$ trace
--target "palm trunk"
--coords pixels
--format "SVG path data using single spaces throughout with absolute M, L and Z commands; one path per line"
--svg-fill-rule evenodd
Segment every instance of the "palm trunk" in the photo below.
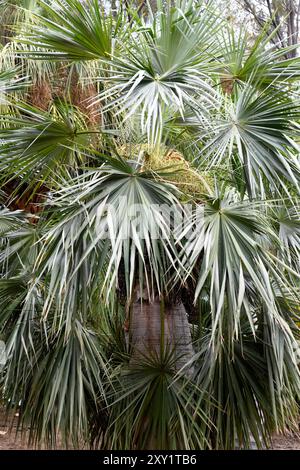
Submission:
M 188 361 L 192 359 L 194 352 L 192 344 L 190 328 L 187 315 L 184 307 L 181 302 L 173 305 L 166 305 L 157 298 L 151 302 L 147 300 L 139 298 L 133 303 L 130 318 L 130 339 L 132 347 L 132 362 L 137 364 L 145 357 L 152 355 L 158 358 L 164 357 L 162 353 L 172 351 L 174 354 L 174 369 L 178 371 L 185 366 Z M 192 368 L 190 365 L 185 373 L 190 376 L 192 373 Z

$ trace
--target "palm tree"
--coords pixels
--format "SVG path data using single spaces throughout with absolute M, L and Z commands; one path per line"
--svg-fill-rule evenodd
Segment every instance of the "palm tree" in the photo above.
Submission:
M 30 428 L 29 441 L 54 447 L 59 434 L 65 443 L 77 446 L 87 443 L 102 448 L 125 449 L 208 449 L 249 448 L 253 439 L 258 447 L 269 445 L 272 432 L 297 428 L 300 379 L 298 367 L 300 246 L 298 140 L 300 111 L 298 91 L 299 59 L 285 59 L 288 49 L 270 49 L 271 38 L 264 31 L 254 44 L 248 41 L 247 32 L 234 33 L 224 24 L 210 2 L 177 1 L 166 4 L 158 1 L 157 9 L 139 16 L 129 5 L 111 13 L 98 0 L 37 0 L 26 19 L 15 23 L 13 36 L 6 48 L 10 49 L 11 73 L 0 73 L 5 99 L 1 103 L 0 152 L 1 188 L 0 237 L 0 333 L 6 343 L 8 361 L 2 373 L 1 392 L 7 408 L 18 408 L 20 429 Z M 43 76 L 51 86 L 51 92 L 37 105 L 33 92 L 37 77 Z M 89 93 L 78 96 L 78 85 L 84 90 L 91 86 Z

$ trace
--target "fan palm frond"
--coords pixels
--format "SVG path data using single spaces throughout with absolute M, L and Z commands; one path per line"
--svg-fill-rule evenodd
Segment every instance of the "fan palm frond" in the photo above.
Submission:
M 125 369 L 120 376 L 115 379 L 115 390 L 108 397 L 111 414 L 104 443 L 108 448 L 119 449 L 136 447 L 141 448 L 176 449 L 183 446 L 188 449 L 202 449 L 209 445 L 206 438 L 207 428 L 214 428 L 205 413 L 203 403 L 208 399 L 196 383 L 181 376 L 174 380 L 176 374 L 174 367 L 176 360 L 176 352 L 167 349 L 161 356 L 151 355 L 142 359 L 140 364 L 134 367 L 130 366 Z
M 191 223 L 179 236 L 179 240 L 184 239 L 185 233 L 189 233 L 188 239 L 184 242 L 183 249 L 184 264 L 197 266 L 197 260 L 201 259 L 195 294 L 195 299 L 199 296 L 204 287 L 209 289 L 212 318 L 212 334 L 223 335 L 222 326 L 225 308 L 230 330 L 229 338 L 240 338 L 240 320 L 242 313 L 247 317 L 254 336 L 255 336 L 255 323 L 250 300 L 253 291 L 259 296 L 261 304 L 265 306 L 271 322 L 279 323 L 287 335 L 291 335 L 290 329 L 281 316 L 276 305 L 276 299 L 272 279 L 281 287 L 289 284 L 286 278 L 286 273 L 293 270 L 287 265 L 280 263 L 278 258 L 274 257 L 262 243 L 262 236 L 268 238 L 273 246 L 280 245 L 280 241 L 268 222 L 259 209 L 259 203 L 239 202 L 235 192 L 230 192 L 207 202 L 204 210 L 192 217 Z M 297 276 L 295 270 L 293 274 Z
M 107 295 L 118 282 L 118 273 L 124 269 L 124 278 L 128 299 L 130 299 L 137 284 L 137 275 L 151 298 L 163 289 L 166 291 L 169 280 L 167 273 L 171 266 L 176 272 L 176 248 L 170 230 L 170 206 L 178 210 L 179 203 L 174 193 L 177 189 L 166 183 L 156 182 L 151 173 L 135 171 L 127 162 L 120 159 L 111 159 L 99 169 L 90 170 L 70 183 L 55 196 L 52 201 L 53 221 L 49 220 L 49 225 L 43 237 L 44 247 L 37 258 L 36 271 L 40 276 L 49 275 L 48 295 L 44 305 L 45 315 L 55 299 L 59 299 L 58 304 L 60 321 L 67 315 L 71 322 L 72 315 L 82 309 L 87 309 L 93 287 L 100 282 Z M 79 309 L 77 302 L 81 304 Z
M 154 143 L 160 141 L 162 128 L 166 113 L 179 111 L 182 115 L 187 104 L 193 105 L 195 95 L 201 96 L 201 108 L 203 112 L 208 108 L 216 104 L 216 93 L 207 80 L 208 74 L 216 65 L 213 60 L 215 44 L 212 39 L 212 35 L 220 26 L 214 13 L 203 6 L 193 9 L 190 2 L 184 11 L 179 8 L 170 9 L 166 14 L 162 9 L 153 23 L 152 28 L 142 27 L 119 54 L 114 55 L 110 63 L 110 68 L 102 79 L 109 83 L 99 96 L 99 100 L 105 100 L 105 109 L 118 109 L 125 112 L 127 118 L 138 113 L 140 117 L 142 132 L 147 132 L 148 140 Z
M 200 138 L 209 138 L 201 152 L 201 159 L 207 162 L 208 167 L 217 166 L 226 159 L 229 163 L 236 154 L 243 170 L 245 183 L 249 194 L 254 196 L 260 191 L 262 175 L 268 181 L 273 191 L 277 188 L 284 187 L 284 181 L 289 181 L 299 190 L 299 163 L 294 154 L 297 150 L 296 138 L 298 134 L 298 126 L 295 122 L 298 118 L 298 103 L 290 98 L 284 91 L 261 92 L 257 95 L 250 84 L 242 90 L 237 92 L 235 101 L 225 99 L 224 106 L 224 114 L 216 115 L 216 121 L 210 124 L 210 129 L 206 129 Z
M 55 0 L 50 3 L 43 0 L 38 0 L 38 4 L 43 8 L 43 14 L 38 13 L 34 14 L 37 20 L 26 33 L 26 36 L 18 39 L 20 43 L 29 45 L 38 46 L 38 50 L 24 50 L 20 53 L 34 59 L 77 62 L 75 61 L 97 60 L 109 57 L 112 52 L 114 45 L 114 36 L 117 35 L 122 25 L 122 14 L 120 13 L 115 20 L 112 15 L 108 18 L 105 14 L 105 10 L 97 0 L 89 0 L 84 4 L 78 0 Z
M 95 132 L 89 131 L 83 115 L 74 107 L 59 101 L 52 108 L 49 113 L 25 104 L 16 106 L 20 116 L 12 116 L 8 114 L 1 116 L 1 128 L 0 132 L 1 144 L 1 156 L 0 167 L 4 178 L 21 177 L 23 181 L 32 182 L 41 184 L 48 181 L 55 169 L 67 167 L 83 161 L 80 149 L 83 145 L 86 150 L 92 143 L 91 135 Z
M 270 42 L 277 32 L 267 33 L 268 25 L 266 26 L 254 41 L 251 41 L 249 32 L 243 27 L 237 32 L 232 29 L 223 30 L 221 36 L 222 60 L 224 63 L 224 69 L 221 82 L 225 91 L 230 94 L 237 83 L 240 87 L 250 81 L 260 89 L 270 86 L 281 87 L 286 87 L 287 83 L 297 80 L 299 78 L 300 64 L 299 60 L 286 59 L 286 55 L 297 47 L 293 46 L 277 49 L 270 46 Z

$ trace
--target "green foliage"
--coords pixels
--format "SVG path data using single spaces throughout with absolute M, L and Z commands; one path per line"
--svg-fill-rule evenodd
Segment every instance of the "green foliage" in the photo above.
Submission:
M 36 59 L 61 60 L 73 61 L 94 60 L 101 58 L 109 57 L 112 51 L 114 36 L 117 35 L 122 21 L 121 15 L 115 22 L 113 18 L 107 21 L 105 17 L 104 10 L 96 0 L 89 0 L 84 4 L 78 0 L 66 0 L 68 1 L 55 0 L 50 3 L 42 0 L 36 1 L 43 9 L 43 14 L 35 13 L 37 20 L 28 33 L 26 38 L 21 39 L 23 44 L 38 45 L 39 50 L 35 51 L 34 50 L 28 51 L 28 55 L 32 58 Z
M 212 2 L 179 1 L 143 19 L 127 8 L 117 15 L 105 10 L 98 1 L 61 0 L 29 2 L 27 13 L 13 18 L 16 34 L 3 49 L 11 51 L 12 70 L 0 72 L 0 144 L 0 335 L 7 343 L 8 361 L 1 373 L 1 394 L 9 409 L 18 409 L 20 430 L 30 426 L 30 441 L 54 447 L 60 438 L 67 445 L 91 445 L 109 449 L 155 448 L 160 449 L 248 448 L 253 437 L 258 447 L 269 445 L 272 432 L 296 428 L 300 390 L 299 357 L 299 283 L 300 269 L 299 184 L 299 59 L 285 59 L 287 49 L 274 51 L 265 31 L 250 45 L 246 34 L 229 31 L 219 20 Z M 158 354 L 144 351 L 139 364 L 133 363 L 130 336 L 127 330 L 131 309 L 138 296 L 145 302 L 159 299 L 169 307 L 181 302 L 186 307 L 194 340 L 194 353 L 181 370 L 177 370 L 178 349 L 176 341 Z M 76 106 L 62 85 L 42 110 L 32 105 L 20 85 L 26 81 L 27 92 L 33 91 L 26 78 L 30 69 L 30 77 L 52 77 L 56 82 L 69 73 L 69 91 L 85 78 L 84 86 L 95 85 L 90 95 Z M 194 192 L 185 184 L 192 175 L 202 183 L 209 173 L 209 182 Z M 175 222 L 184 213 L 186 223 L 183 228 Z M 96 105 L 101 119 L 91 124 Z M 139 215 L 131 211 L 138 205 Z
M 1 148 L 0 167 L 3 178 L 20 177 L 33 183 L 40 184 L 50 180 L 53 173 L 58 167 L 64 172 L 64 168 L 75 167 L 84 161 L 80 151 L 83 146 L 86 152 L 92 142 L 91 138 L 92 132 L 88 130 L 86 123 L 82 115 L 73 106 L 59 102 L 54 104 L 50 112 L 45 112 L 23 103 L 16 104 L 17 116 L 13 116 L 9 113 L 1 116 L 1 122 L 0 139 L 4 139 Z

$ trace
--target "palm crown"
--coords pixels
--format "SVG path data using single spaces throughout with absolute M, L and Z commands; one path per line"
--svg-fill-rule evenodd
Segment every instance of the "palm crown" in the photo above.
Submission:
M 54 446 L 58 434 L 75 445 L 86 441 L 104 448 L 219 448 L 248 447 L 253 437 L 258 446 L 269 444 L 272 431 L 296 426 L 300 385 L 297 357 L 300 256 L 299 187 L 299 59 L 285 59 L 287 49 L 273 50 L 265 32 L 252 44 L 244 30 L 236 34 L 228 29 L 211 3 L 183 1 L 163 5 L 141 17 L 130 6 L 110 13 L 96 0 L 38 0 L 11 10 L 9 18 L 9 39 L 2 48 L 1 64 L 11 64 L 0 72 L 1 141 L 0 282 L 0 331 L 6 343 L 8 361 L 2 372 L 2 396 L 8 407 L 20 406 L 20 427 L 30 423 L 30 440 Z

